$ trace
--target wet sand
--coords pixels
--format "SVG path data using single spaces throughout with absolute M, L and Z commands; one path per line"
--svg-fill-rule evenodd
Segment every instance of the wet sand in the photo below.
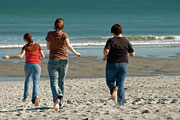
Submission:
M 135 57 L 132 57 L 134 58 L 129 57 L 129 67 L 128 76 L 147 76 L 166 75 L 180 75 L 180 60 L 179 58 L 169 59 L 151 58 Z M 101 58 L 91 57 L 83 57 L 79 58 L 71 58 L 69 61 L 69 67 L 68 71 L 67 78 L 90 78 L 105 77 L 105 68 L 106 62 L 102 61 L 102 59 Z M 19 77 L 23 77 L 24 75 L 24 62 L 15 63 L 2 61 L 0 63 L 0 76 Z M 41 66 L 42 68 L 42 72 L 41 77 L 48 77 L 47 66 L 47 60 L 42 62 Z

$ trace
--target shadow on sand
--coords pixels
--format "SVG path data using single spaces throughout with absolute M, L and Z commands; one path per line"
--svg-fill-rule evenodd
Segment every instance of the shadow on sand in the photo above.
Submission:
M 38 107 L 36 108 L 20 109 L 13 110 L 1 111 L 0 109 L 0 113 L 13 112 L 27 111 L 41 111 L 42 112 L 50 109 L 54 109 L 50 107 Z

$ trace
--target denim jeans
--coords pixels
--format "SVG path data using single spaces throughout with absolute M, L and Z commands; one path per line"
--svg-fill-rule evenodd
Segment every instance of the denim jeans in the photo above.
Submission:
M 68 68 L 68 60 L 56 60 L 50 59 L 48 63 L 48 69 L 50 80 L 50 84 L 53 97 L 53 99 L 54 103 L 56 99 L 59 98 L 60 100 L 60 107 L 63 103 L 64 101 L 64 80 L 65 80 Z
M 126 75 L 128 71 L 128 63 L 107 63 L 106 66 L 106 81 L 108 88 L 109 86 L 110 93 L 111 95 L 114 87 L 118 87 L 117 98 L 119 99 L 117 99 L 119 104 L 122 105 L 124 105 L 125 101 L 124 86 L 124 82 Z
M 41 68 L 40 65 L 31 63 L 25 63 L 24 69 L 25 73 L 25 77 L 24 90 L 24 99 L 27 99 L 29 91 L 29 84 L 30 80 L 29 79 L 32 73 L 33 85 L 32 99 L 32 103 L 36 102 L 35 101 L 35 97 L 38 96 L 39 96 L 39 81 L 41 72 Z

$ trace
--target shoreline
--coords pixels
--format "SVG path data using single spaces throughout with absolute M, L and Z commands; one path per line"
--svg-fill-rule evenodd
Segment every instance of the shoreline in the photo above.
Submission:
M 172 76 L 176 75 L 180 75 L 180 63 L 179 65 L 180 58 L 168 59 L 159 58 L 155 58 L 151 57 L 152 58 L 141 57 L 135 56 L 137 57 L 129 57 L 128 75 L 126 76 L 167 76 L 172 75 Z M 95 57 L 82 57 L 78 58 L 70 58 L 69 61 L 69 66 L 67 75 L 67 79 L 72 78 L 104 78 L 105 76 L 105 70 L 106 62 L 104 62 L 101 58 Z M 24 77 L 24 61 L 23 61 L 16 63 L 5 61 L 0 61 L 0 77 Z M 48 63 L 47 59 L 44 61 L 42 61 L 41 68 L 42 69 L 41 76 L 43 78 L 49 78 L 48 72 L 47 69 L 47 63 Z

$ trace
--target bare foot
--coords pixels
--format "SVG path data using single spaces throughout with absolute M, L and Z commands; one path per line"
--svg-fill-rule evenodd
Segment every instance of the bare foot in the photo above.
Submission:
M 117 94 L 118 88 L 116 86 L 113 90 L 112 95 L 112 100 L 116 102 L 117 102 Z
M 62 105 L 61 104 L 59 108 L 62 109 L 64 106 L 64 102 Z
M 39 100 L 37 95 L 35 98 L 35 106 L 38 106 L 39 104 Z
M 22 102 L 26 102 L 26 99 L 22 99 Z
M 54 110 L 57 111 L 59 110 L 59 107 L 60 99 L 57 98 L 54 105 Z

